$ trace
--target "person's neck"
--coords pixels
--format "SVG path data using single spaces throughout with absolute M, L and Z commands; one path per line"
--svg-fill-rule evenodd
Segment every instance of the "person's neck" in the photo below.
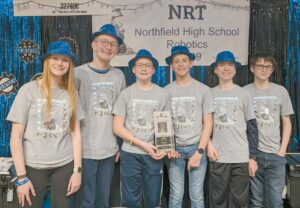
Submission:
M 148 81 L 141 81 L 137 80 L 136 83 L 137 87 L 142 90 L 149 90 L 153 88 L 153 84 L 150 80 Z
M 111 68 L 110 63 L 110 62 L 101 61 L 96 59 L 93 60 L 93 61 L 89 63 L 90 66 L 94 68 L 99 70 L 100 68 L 100 70 L 103 69 L 101 70 L 105 69 L 109 69 Z
M 192 82 L 192 77 L 189 75 L 185 76 L 181 77 L 181 76 L 176 77 L 175 83 L 180 86 L 186 86 L 191 84 Z
M 254 84 L 256 88 L 262 89 L 266 89 L 270 87 L 270 83 L 269 80 L 263 80 L 255 79 Z
M 226 81 L 220 80 L 219 83 L 219 87 L 223 90 L 231 90 L 235 87 L 234 86 L 233 80 L 230 80 Z
M 50 82 L 51 88 L 58 88 L 60 83 L 62 79 L 62 77 L 55 77 L 53 75 Z

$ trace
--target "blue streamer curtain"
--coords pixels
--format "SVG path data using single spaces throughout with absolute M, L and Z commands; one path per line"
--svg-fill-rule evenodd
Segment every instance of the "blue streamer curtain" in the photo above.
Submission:
M 1 61 L 0 66 L 0 101 L 1 105 L 0 116 L 0 156 L 10 156 L 10 148 L 9 143 L 10 139 L 11 123 L 4 121 L 9 111 L 15 97 L 16 93 L 20 86 L 29 81 L 33 76 L 41 71 L 40 50 L 41 37 L 40 32 L 40 18 L 36 17 L 13 17 L 13 0 L 0 1 L 0 14 L 1 12 L 0 21 L 0 41 L 1 39 L 0 52 Z
M 291 152 L 300 152 L 300 92 L 299 94 L 300 87 L 300 0 L 290 0 L 289 11 L 288 37 L 287 61 L 285 85 L 289 91 L 292 101 L 295 112 L 293 123 L 293 132 L 290 147 Z

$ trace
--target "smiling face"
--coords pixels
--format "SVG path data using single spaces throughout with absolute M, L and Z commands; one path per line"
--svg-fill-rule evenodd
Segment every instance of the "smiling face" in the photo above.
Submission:
M 112 58 L 117 54 L 118 50 L 118 42 L 116 38 L 112 36 L 104 34 L 97 36 L 92 42 L 92 47 L 95 53 L 97 59 L 101 60 L 105 62 L 109 63 Z
M 190 69 L 193 65 L 193 63 L 189 57 L 187 55 L 183 54 L 179 54 L 174 56 L 170 65 L 170 66 L 174 71 L 176 75 L 177 78 L 181 77 L 182 78 L 188 76 L 189 76 L 190 70 Z
M 274 66 L 273 66 L 272 62 L 266 60 L 262 58 L 261 58 L 257 60 L 255 64 L 253 64 L 250 68 L 251 71 L 254 75 L 255 79 L 259 80 L 260 81 L 268 81 L 270 77 L 274 70 Z
M 152 75 L 154 74 L 155 70 L 155 69 L 151 60 L 147 58 L 139 58 L 135 63 L 133 67 L 133 72 L 136 76 L 137 80 L 144 82 L 151 82 Z
M 49 66 L 50 72 L 52 77 L 55 78 L 61 79 L 68 71 L 70 66 L 70 59 L 68 56 L 60 55 L 50 55 L 48 59 Z
M 234 63 L 232 62 L 221 62 L 217 64 L 214 70 L 215 73 L 218 77 L 220 81 L 228 81 L 232 80 L 236 73 L 236 67 Z

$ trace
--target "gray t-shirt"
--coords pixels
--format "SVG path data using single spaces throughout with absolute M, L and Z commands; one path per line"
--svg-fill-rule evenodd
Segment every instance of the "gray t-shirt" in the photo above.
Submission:
M 214 99 L 214 119 L 213 136 L 212 141 L 217 151 L 219 158 L 216 162 L 227 163 L 241 163 L 249 161 L 249 148 L 247 136 L 246 132 L 247 126 L 247 121 L 255 118 L 252 101 L 251 97 L 249 92 L 235 84 L 233 90 L 221 90 L 219 86 L 212 88 L 212 91 Z
M 117 144 L 116 137 L 113 133 L 112 126 L 113 119 L 112 110 L 116 100 L 121 90 L 125 88 L 126 84 L 123 72 L 116 68 L 111 68 L 106 74 L 100 74 L 90 69 L 88 65 L 85 64 L 75 68 L 75 83 L 78 90 L 79 96 L 85 115 L 85 119 L 81 125 L 81 129 L 83 144 L 83 158 L 90 159 L 104 159 L 115 155 L 119 148 Z
M 180 86 L 173 82 L 166 86 L 166 89 L 171 99 L 171 108 L 176 144 L 178 146 L 185 146 L 193 144 L 198 143 L 202 132 L 203 124 L 203 114 L 211 113 L 214 111 L 213 104 L 213 99 L 211 91 L 209 87 L 193 79 L 191 84 L 187 86 Z
M 50 122 L 47 122 L 45 110 L 46 99 L 44 98 L 42 88 L 37 83 L 37 81 L 33 81 L 23 85 L 20 89 L 16 97 L 8 115 L 7 120 L 24 125 L 25 125 L 25 129 L 22 142 L 23 142 L 24 158 L 25 164 L 31 167 L 39 169 L 53 168 L 62 166 L 72 161 L 73 160 L 72 145 L 69 124 L 70 124 L 71 110 L 67 91 L 59 88 L 52 89 L 52 105 L 50 115 Z M 84 118 L 80 104 L 78 101 L 77 110 L 77 120 L 80 120 Z
M 258 127 L 259 133 L 259 138 L 258 149 L 264 152 L 271 153 L 276 153 L 279 151 L 281 138 L 280 131 L 280 120 L 281 116 L 290 115 L 294 113 L 290 98 L 286 89 L 278 84 L 271 83 L 269 88 L 265 89 L 257 89 L 253 83 L 245 86 L 244 88 L 251 93 L 252 98 L 254 106 L 254 109 Z
M 137 87 L 135 83 L 121 92 L 117 101 L 114 107 L 113 114 L 120 116 L 125 117 L 125 127 L 137 138 L 147 143 L 154 144 L 154 133 L 153 112 L 156 111 L 169 110 L 168 105 L 168 99 L 166 91 L 160 87 L 154 84 L 152 89 L 148 90 L 142 90 Z M 133 153 L 142 154 L 147 154 L 144 150 L 139 147 L 134 145 L 130 145 L 128 142 L 124 142 L 122 146 L 122 150 Z

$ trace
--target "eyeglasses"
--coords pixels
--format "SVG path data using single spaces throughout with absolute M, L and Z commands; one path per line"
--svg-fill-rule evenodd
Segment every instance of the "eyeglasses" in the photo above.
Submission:
M 104 47 L 108 47 L 110 44 L 110 47 L 115 49 L 118 48 L 118 43 L 116 42 L 111 42 L 105 39 L 97 39 L 99 40 L 95 40 L 95 42 L 100 42 Z
M 258 64 L 254 66 L 256 67 L 255 68 L 259 70 L 264 70 L 264 69 L 268 71 L 274 70 L 273 69 L 273 65 L 264 65 Z
M 154 68 L 153 67 L 153 65 L 151 64 L 135 64 L 135 67 L 139 68 L 137 69 L 142 69 L 144 67 L 149 70 L 150 69 Z

